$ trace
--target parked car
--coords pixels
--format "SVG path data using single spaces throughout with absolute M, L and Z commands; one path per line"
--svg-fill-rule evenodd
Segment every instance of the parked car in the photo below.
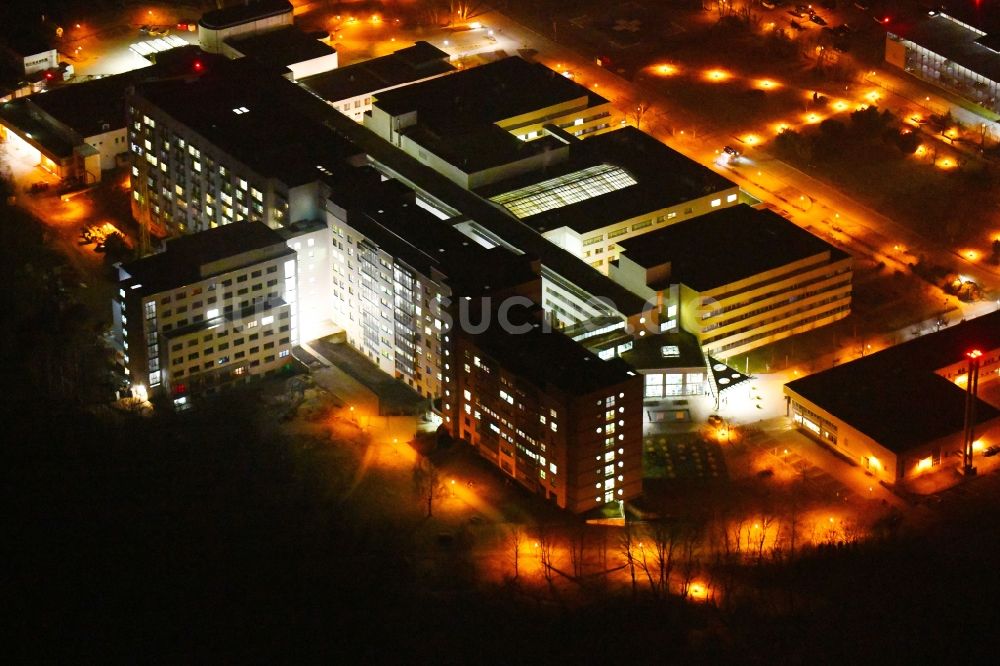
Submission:
M 194 19 L 183 18 L 178 20 L 177 26 L 177 30 L 182 31 L 186 31 L 193 32 L 197 30 L 198 20 Z
M 777 3 L 773 0 L 762 0 L 761 5 L 768 9 L 774 9 L 777 7 Z
M 797 18 L 804 18 L 807 14 L 807 13 L 796 8 L 788 9 L 787 13 Z
M 723 152 L 733 157 L 738 157 L 740 154 L 740 150 L 728 145 L 723 148 Z
M 991 457 L 997 455 L 1000 451 L 1000 446 L 993 445 L 985 449 L 983 455 L 987 457 Z
M 827 26 L 827 21 L 817 14 L 814 13 L 809 16 L 810 21 L 818 25 L 823 26 Z
M 138 31 L 139 29 L 140 34 L 148 34 L 150 30 L 151 27 L 148 25 L 140 25 Z
M 162 37 L 168 35 L 170 32 L 169 28 L 163 27 L 151 27 L 148 32 L 149 36 L 154 37 Z
M 800 31 L 804 29 L 803 26 L 796 21 L 792 20 L 789 24 L 792 29 Z
M 50 189 L 50 183 L 43 181 L 38 181 L 31 184 L 28 189 L 29 193 L 35 194 L 47 191 Z

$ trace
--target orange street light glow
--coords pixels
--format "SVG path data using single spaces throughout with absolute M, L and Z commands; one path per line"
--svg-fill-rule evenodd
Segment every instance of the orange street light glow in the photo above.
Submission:
M 938 163 L 938 167 L 944 169 L 950 169 L 956 166 L 954 161 L 949 158 L 943 158 Z
M 772 90 L 777 88 L 781 85 L 772 80 L 767 79 L 763 79 L 758 81 L 756 85 L 758 89 L 768 90 Z
M 688 595 L 692 600 L 703 601 L 707 599 L 708 595 L 708 588 L 704 583 L 697 581 L 691 583 L 688 589 Z
M 664 76 L 672 76 L 677 74 L 679 70 L 675 65 L 669 64 L 661 64 L 654 67 L 653 70 L 657 75 Z
M 760 142 L 760 138 L 757 135 L 751 134 L 745 135 L 742 139 L 744 143 L 751 146 L 756 145 Z
M 922 144 L 917 147 L 917 148 L 915 152 L 916 155 L 921 157 L 926 154 L 927 150 L 926 146 Z
M 724 70 L 718 69 L 713 69 L 705 72 L 704 77 L 707 80 L 711 82 L 721 82 L 730 78 L 731 74 Z
M 779 123 L 774 126 L 775 134 L 779 134 L 783 132 L 788 129 L 789 129 L 789 125 L 785 123 Z
M 814 113 L 810 113 L 804 116 L 804 122 L 812 124 L 819 123 L 822 119 L 822 117 Z
M 846 111 L 849 107 L 847 102 L 843 100 L 836 100 L 832 105 L 835 111 L 840 112 Z
M 866 99 L 873 103 L 877 101 L 880 97 L 879 91 L 871 91 L 865 95 Z

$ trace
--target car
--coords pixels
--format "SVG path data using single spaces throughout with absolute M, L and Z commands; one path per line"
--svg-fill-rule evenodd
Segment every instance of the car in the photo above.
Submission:
M 48 191 L 50 187 L 50 183 L 43 181 L 38 181 L 31 184 L 28 190 L 32 194 Z
M 197 19 L 183 18 L 178 20 L 177 26 L 177 30 L 182 31 L 186 31 L 193 32 L 197 30 L 198 21 Z
M 991 457 L 997 455 L 1000 451 L 1000 446 L 993 445 L 989 447 L 984 450 L 983 455 L 987 457 Z
M 761 5 L 765 8 L 770 9 L 774 9 L 777 7 L 777 3 L 773 0 L 762 0 Z
M 167 36 L 170 32 L 169 28 L 161 27 L 151 27 L 148 32 L 149 36 L 154 37 L 160 37 Z
M 723 152 L 733 157 L 738 157 L 740 154 L 740 150 L 728 145 L 723 148 Z
M 870 0 L 857 0 L 852 4 L 858 9 L 862 11 L 867 11 L 871 9 L 871 4 Z
M 789 24 L 792 29 L 800 31 L 804 29 L 802 25 L 796 21 L 792 20 Z
M 796 8 L 788 9 L 787 13 L 797 18 L 804 18 L 807 14 L 807 13 Z
M 141 34 L 148 34 L 151 28 L 149 25 L 140 25 L 138 29 Z
M 810 15 L 809 20 L 814 23 L 821 26 L 827 26 L 827 21 L 817 14 L 814 13 Z
M 838 26 L 832 30 L 835 34 L 841 37 L 846 37 L 852 33 L 852 29 L 849 25 L 845 23 Z
M 710 425 L 717 426 L 721 425 L 723 422 L 723 418 L 716 414 L 711 414 L 707 420 Z

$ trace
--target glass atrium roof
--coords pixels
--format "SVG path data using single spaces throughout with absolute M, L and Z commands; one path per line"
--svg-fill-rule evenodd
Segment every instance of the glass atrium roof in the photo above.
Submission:
M 636 180 L 621 167 L 605 164 L 601 164 L 492 197 L 491 200 L 504 206 L 507 210 L 520 219 L 550 210 L 577 203 L 637 184 Z

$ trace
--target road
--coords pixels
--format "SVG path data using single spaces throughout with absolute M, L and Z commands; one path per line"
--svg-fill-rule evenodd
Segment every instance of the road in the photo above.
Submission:
M 575 78 L 628 111 L 640 100 L 652 101 L 652 107 L 643 116 L 639 126 L 672 148 L 734 180 L 755 197 L 770 204 L 800 226 L 833 238 L 844 245 L 856 256 L 866 256 L 890 266 L 904 268 L 922 255 L 941 265 L 952 266 L 991 292 L 1000 285 L 1000 270 L 984 261 L 982 252 L 975 253 L 976 261 L 971 261 L 956 248 L 944 249 L 882 213 L 862 205 L 850 196 L 787 164 L 754 145 L 753 137 L 737 136 L 713 126 L 695 110 L 681 108 L 648 85 L 637 85 L 599 66 L 595 62 L 501 14 L 493 13 L 483 20 L 497 26 L 497 33 L 516 35 L 516 41 L 529 44 L 538 54 L 537 58 L 556 70 L 572 70 Z M 907 117 L 912 108 L 911 100 L 894 94 L 880 94 L 855 86 L 853 93 L 871 95 L 881 106 L 900 111 Z M 717 161 L 720 148 L 730 144 L 742 145 L 748 157 L 729 167 L 720 166 Z M 945 100 L 932 98 L 933 110 L 955 107 Z M 955 115 L 969 116 L 968 110 L 956 108 Z

